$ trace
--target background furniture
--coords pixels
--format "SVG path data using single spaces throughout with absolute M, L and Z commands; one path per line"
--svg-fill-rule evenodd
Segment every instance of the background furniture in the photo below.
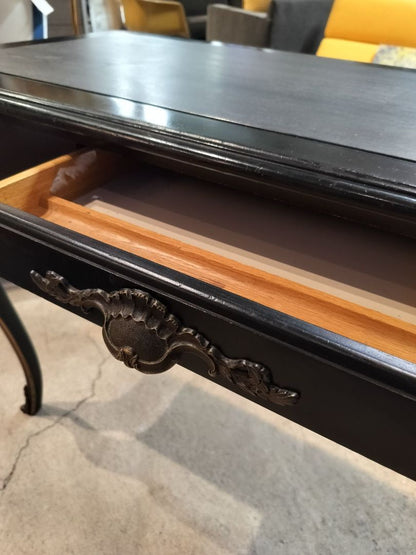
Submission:
M 242 8 L 249 11 L 260 12 L 262 12 L 267 13 L 269 9 L 271 2 L 271 0 L 243 0 L 242 3 Z M 239 7 L 241 6 L 237 6 L 235 7 Z
M 333 0 L 273 0 L 271 12 L 270 39 L 270 47 L 279 50 L 314 54 L 318 47 L 323 36 L 326 23 L 332 6 Z
M 356 0 L 335 0 L 325 31 L 325 37 L 322 41 L 317 53 L 320 56 L 363 62 L 371 62 L 380 44 L 416 47 L 416 2 L 412 0 L 367 0 L 363 2 Z
M 210 6 L 209 13 L 207 40 L 226 42 L 255 46 L 268 47 L 280 50 L 307 53 L 315 53 L 321 41 L 333 0 L 272 0 L 267 13 L 240 10 L 230 7 Z
M 213 2 L 218 3 L 213 0 L 183 0 L 182 4 L 183 4 L 185 11 L 190 31 L 191 37 L 195 39 L 204 40 L 206 39 L 207 15 L 209 7 Z M 232 1 L 239 2 L 239 0 L 225 0 L 220 3 L 228 4 L 228 3 L 232 4 Z
M 55 10 L 48 16 L 48 37 L 50 38 L 76 35 L 89 31 L 88 16 L 88 12 L 86 4 L 87 0 L 50 0 L 50 3 Z
M 208 7 L 207 33 L 206 37 L 207 41 L 217 41 L 257 47 L 267 47 L 269 43 L 270 17 L 268 13 L 248 11 L 242 8 L 238 8 L 220 4 L 213 4 Z
M 190 34 L 188 25 L 183 6 L 180 2 L 169 0 L 121 0 L 121 4 L 124 12 L 125 26 L 127 30 L 144 32 L 189 38 Z
M 122 29 L 125 23 L 127 29 L 158 33 L 161 28 L 162 35 L 167 33 L 162 29 L 174 29 L 168 33 L 178 36 L 191 36 L 191 38 L 204 40 L 206 35 L 207 9 L 212 0 L 186 0 L 176 4 L 167 4 L 163 8 L 163 0 L 156 0 L 147 3 L 133 0 L 124 1 L 127 22 L 122 18 L 120 11 L 122 0 L 89 0 L 89 11 L 92 31 L 114 29 Z M 237 2 L 241 0 L 229 0 L 230 3 Z M 184 23 L 184 14 L 187 19 Z

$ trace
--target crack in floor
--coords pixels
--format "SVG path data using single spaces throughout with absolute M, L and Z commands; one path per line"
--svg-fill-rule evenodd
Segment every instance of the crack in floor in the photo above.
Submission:
M 59 424 L 60 422 L 71 414 L 76 412 L 83 404 L 95 396 L 96 392 L 96 386 L 102 375 L 102 370 L 104 365 L 108 359 L 106 355 L 99 364 L 97 372 L 91 383 L 91 391 L 86 397 L 77 402 L 75 406 L 61 415 L 53 422 L 44 428 L 28 436 L 24 444 L 17 453 L 11 469 L 7 475 L 3 480 L 3 484 L 0 488 L 0 493 L 3 494 L 6 490 L 12 479 L 17 469 L 20 460 L 23 454 L 28 448 L 32 440 Z M 98 348 L 94 341 L 91 339 L 94 344 Z

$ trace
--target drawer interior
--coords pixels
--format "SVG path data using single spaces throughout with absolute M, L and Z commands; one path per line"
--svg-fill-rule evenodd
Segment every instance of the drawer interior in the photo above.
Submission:
M 412 362 L 416 362 L 416 333 L 415 242 L 411 239 L 390 234 L 327 216 L 315 214 L 164 170 L 124 159 L 114 153 L 91 150 L 66 155 L 6 179 L 0 182 L 0 201 L 60 225 L 187 274 L 267 306 Z

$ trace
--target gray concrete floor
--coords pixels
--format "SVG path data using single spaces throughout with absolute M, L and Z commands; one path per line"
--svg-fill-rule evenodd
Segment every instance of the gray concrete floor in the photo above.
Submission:
M 83 554 L 320 554 L 416 553 L 416 484 L 409 480 L 324 439 L 179 367 L 160 376 L 144 376 L 126 368 L 109 356 L 101 340 L 99 328 L 16 287 L 10 294 L 36 345 L 43 368 L 45 384 L 44 408 L 36 418 L 20 413 L 23 381 L 20 367 L 4 336 L 0 336 L 0 554 Z

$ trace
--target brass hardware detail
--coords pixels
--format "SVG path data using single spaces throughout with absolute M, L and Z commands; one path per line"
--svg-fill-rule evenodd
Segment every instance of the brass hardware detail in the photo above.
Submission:
M 299 397 L 299 393 L 278 386 L 273 383 L 270 370 L 261 364 L 244 359 L 233 359 L 226 356 L 203 336 L 194 329 L 184 327 L 176 317 L 168 312 L 166 306 L 140 289 L 124 289 L 108 293 L 100 289 L 77 289 L 53 271 L 48 271 L 44 277 L 32 269 L 31 276 L 38 287 L 62 303 L 70 304 L 83 310 L 97 309 L 104 315 L 103 338 L 110 352 L 116 359 L 124 362 L 127 366 L 148 374 L 154 374 L 166 371 L 179 361 L 184 354 L 193 353 L 206 363 L 208 374 L 211 378 L 222 378 L 246 393 L 278 405 L 294 405 Z

